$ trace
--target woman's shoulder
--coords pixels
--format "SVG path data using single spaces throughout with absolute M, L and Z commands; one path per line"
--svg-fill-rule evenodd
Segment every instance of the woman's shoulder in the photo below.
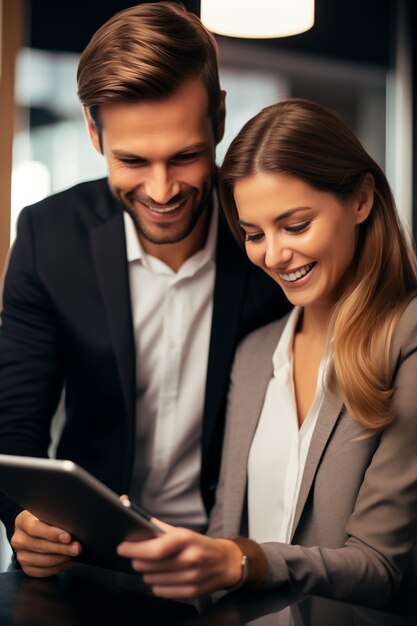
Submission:
M 403 356 L 411 350 L 412 351 L 417 350 L 417 297 L 414 297 L 405 308 L 400 317 L 393 332 L 392 346 L 391 353 L 394 360 L 397 360 L 399 355 Z
M 399 319 L 395 330 L 395 334 L 401 336 L 405 334 L 408 335 L 414 332 L 417 327 L 417 297 L 413 297 L 407 305 L 401 315 Z
M 291 311 L 283 317 L 258 328 L 247 335 L 241 342 L 238 347 L 237 354 L 245 354 L 249 353 L 252 354 L 261 350 L 270 348 L 275 349 L 278 340 L 282 333 L 291 314 Z

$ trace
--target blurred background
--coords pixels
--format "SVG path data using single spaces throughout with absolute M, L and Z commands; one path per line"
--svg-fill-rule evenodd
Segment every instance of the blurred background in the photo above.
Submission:
M 221 164 L 227 146 L 246 120 L 265 106 L 288 96 L 311 98 L 333 109 L 342 116 L 386 173 L 393 190 L 402 218 L 416 238 L 417 230 L 416 166 L 416 117 L 414 104 L 416 97 L 416 56 L 417 26 L 416 3 L 412 0 L 315 0 L 315 24 L 310 31 L 290 37 L 256 40 L 219 36 L 221 83 L 227 94 L 227 115 L 226 134 L 217 151 L 217 163 Z M 0 113 L 0 272 L 3 267 L 9 247 L 14 238 L 16 218 L 24 206 L 83 180 L 105 176 L 105 163 L 89 144 L 76 91 L 76 71 L 79 55 L 97 28 L 117 11 L 137 3 L 118 0 L 71 0 L 0 0 L 1 40 Z M 9 555 L 3 540 L 0 544 L 0 570 L 5 568 Z M 183 0 L 187 9 L 200 15 L 200 1 Z

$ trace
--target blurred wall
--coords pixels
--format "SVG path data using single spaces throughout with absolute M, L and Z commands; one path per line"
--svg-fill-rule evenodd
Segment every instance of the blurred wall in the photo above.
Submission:
M 14 93 L 16 60 L 18 52 L 22 44 L 22 0 L 0 0 L 0 136 L 0 274 L 3 267 L 9 246 L 11 181 L 12 165 L 12 145 L 14 133 L 16 107 Z

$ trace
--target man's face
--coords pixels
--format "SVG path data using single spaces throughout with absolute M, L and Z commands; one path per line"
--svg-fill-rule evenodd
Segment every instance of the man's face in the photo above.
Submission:
M 97 131 L 87 113 L 87 121 L 91 138 L 97 150 L 103 153 L 107 161 L 109 183 L 113 193 L 133 219 L 145 249 L 154 248 L 154 244 L 174 244 L 197 236 L 196 224 L 203 222 L 200 217 L 206 211 L 212 187 L 215 164 L 215 143 L 212 122 L 208 115 L 208 101 L 205 87 L 199 79 L 189 79 L 169 98 L 159 101 L 105 105 L 100 108 L 101 132 L 101 147 Z M 223 105 L 219 114 L 218 138 L 223 135 Z

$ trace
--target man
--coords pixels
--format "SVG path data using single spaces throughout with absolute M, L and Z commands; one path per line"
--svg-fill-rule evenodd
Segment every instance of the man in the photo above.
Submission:
M 287 307 L 277 286 L 249 263 L 229 233 L 219 212 L 215 186 L 215 147 L 223 135 L 225 106 L 219 84 L 216 43 L 196 16 L 177 5 L 163 2 L 136 6 L 120 12 L 99 29 L 81 56 L 78 71 L 78 91 L 92 143 L 107 161 L 108 179 L 83 183 L 23 210 L 5 281 L 0 346 L 0 453 L 47 457 L 52 419 L 64 386 L 66 420 L 57 447 L 56 456 L 74 460 L 119 493 L 126 493 L 162 520 L 203 530 L 212 504 L 218 471 L 229 370 L 237 342 L 252 329 L 284 313 Z M 68 533 L 47 525 L 3 497 L 0 508 L 17 559 L 28 575 L 47 576 L 62 570 L 83 549 Z

